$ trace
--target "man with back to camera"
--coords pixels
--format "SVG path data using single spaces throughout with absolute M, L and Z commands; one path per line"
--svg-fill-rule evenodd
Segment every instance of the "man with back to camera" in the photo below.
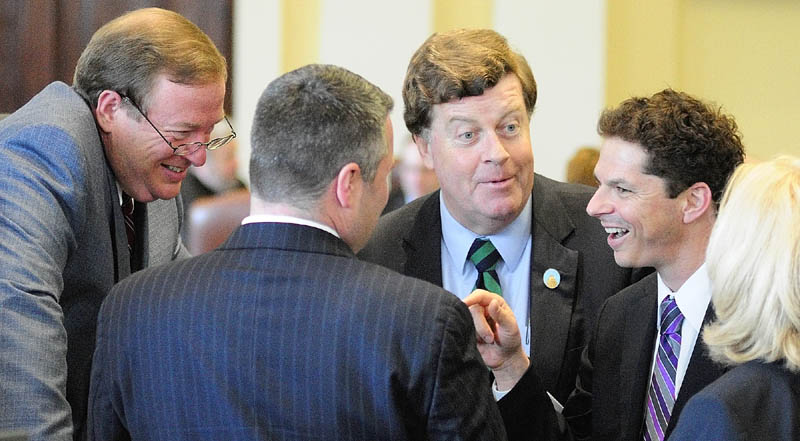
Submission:
M 734 118 L 686 94 L 667 89 L 648 97 L 631 98 L 602 114 L 597 129 L 604 139 L 595 172 L 599 185 L 586 211 L 599 220 L 608 234 L 607 241 L 618 264 L 627 267 L 653 266 L 657 271 L 605 301 L 582 361 L 576 388 L 562 411 L 574 439 L 613 440 L 661 440 L 669 436 L 687 399 L 722 374 L 722 368 L 711 361 L 697 340 L 702 326 L 714 316 L 709 304 L 711 292 L 705 265 L 705 251 L 727 178 L 744 159 L 744 151 Z M 466 301 L 472 308 L 479 334 L 485 338 L 481 349 L 484 357 L 495 357 L 514 366 L 524 359 L 516 325 L 502 299 L 482 291 Z M 531 415 L 525 413 L 526 401 L 537 402 L 538 383 L 533 372 L 518 372 L 504 380 L 517 385 L 502 399 L 508 402 L 504 415 L 510 437 L 525 432 L 524 425 Z M 486 313 L 498 323 L 494 333 L 482 319 Z
M 23 107 L 0 123 L 0 261 L 0 403 L 0 430 L 17 431 L 34 440 L 66 440 L 83 438 L 97 311 L 110 286 L 138 269 L 187 256 L 179 238 L 183 210 L 177 195 L 188 168 L 205 163 L 205 149 L 222 145 L 234 135 L 208 142 L 214 124 L 222 120 L 227 64 L 210 40 L 200 29 L 177 13 L 153 8 L 130 12 L 104 25 L 95 33 L 78 61 L 72 87 L 59 82 L 51 83 Z
M 357 259 L 353 253 L 365 244 L 387 200 L 392 157 L 391 97 L 359 76 L 336 66 L 309 65 L 281 76 L 267 87 L 257 105 L 251 138 L 251 214 L 223 245 L 207 254 L 139 272 L 116 286 L 103 304 L 98 321 L 98 341 L 94 359 L 90 405 L 90 439 L 215 439 L 312 439 L 417 440 L 434 439 L 505 440 L 502 421 L 488 387 L 488 373 L 477 352 L 474 329 L 466 305 L 440 288 Z
M 529 127 L 537 93 L 534 78 L 524 57 L 510 49 L 505 38 L 491 30 L 461 30 L 432 35 L 411 58 L 404 84 L 405 121 L 427 166 L 435 171 L 442 189 L 384 216 L 360 257 L 441 286 L 463 299 L 476 287 L 501 291 L 514 312 L 532 363 L 547 390 L 562 403 L 574 386 L 580 355 L 600 305 L 609 296 L 639 279 L 631 270 L 616 266 L 611 252 L 603 243 L 603 228 L 584 211 L 592 193 L 587 187 L 560 183 L 534 173 Z

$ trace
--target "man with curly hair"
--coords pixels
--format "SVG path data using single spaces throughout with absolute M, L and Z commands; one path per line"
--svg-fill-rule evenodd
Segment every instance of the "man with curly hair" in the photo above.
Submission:
M 586 349 L 583 353 L 575 390 L 565 404 L 563 415 L 574 439 L 613 440 L 663 440 L 670 434 L 687 399 L 722 374 L 722 369 L 709 359 L 697 341 L 702 326 L 714 316 L 710 306 L 711 288 L 705 265 L 705 253 L 725 184 L 736 167 L 743 162 L 744 152 L 737 126 L 732 117 L 682 92 L 667 89 L 648 97 L 631 98 L 602 114 L 597 128 L 604 140 L 595 172 L 599 185 L 586 210 L 603 225 L 616 262 L 623 267 L 653 266 L 657 271 L 608 299 L 603 305 Z M 512 334 L 517 327 L 502 299 L 484 292 L 467 299 L 467 303 L 481 306 L 498 325 L 494 330 L 476 321 L 483 340 L 497 340 L 496 353 L 512 354 L 503 363 L 515 364 L 511 357 L 519 358 L 519 338 Z M 535 375 L 528 371 L 505 398 L 505 424 L 513 426 L 530 419 L 525 402 L 537 394 L 526 378 Z M 509 435 L 522 432 L 519 427 L 509 427 Z

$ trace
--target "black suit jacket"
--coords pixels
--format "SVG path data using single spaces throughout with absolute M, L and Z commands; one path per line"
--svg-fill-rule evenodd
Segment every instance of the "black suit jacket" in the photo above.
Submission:
M 576 389 L 565 404 L 564 415 L 575 439 L 612 440 L 641 440 L 644 411 L 656 336 L 657 298 L 657 277 L 654 273 L 607 300 L 600 312 L 595 330 L 583 355 Z M 671 432 L 686 402 L 697 392 L 723 374 L 724 369 L 709 359 L 702 341 L 698 339 L 693 351 L 682 385 L 675 403 L 666 436 Z M 705 322 L 709 321 L 713 315 L 710 307 L 706 313 Z M 510 394 L 521 392 L 515 389 Z
M 618 267 L 605 240 L 606 235 L 599 222 L 585 213 L 586 206 L 593 193 L 591 187 L 561 183 L 536 174 L 532 194 L 532 255 L 530 264 L 531 346 L 531 361 L 544 387 L 563 403 L 573 389 L 581 352 L 592 328 L 597 311 L 604 300 L 641 277 L 641 273 Z M 441 261 L 442 232 L 438 190 L 382 217 L 369 243 L 359 254 L 360 258 L 377 263 L 407 275 L 442 286 Z M 555 289 L 548 289 L 543 282 L 543 273 L 550 268 L 554 268 L 561 273 L 561 284 Z
M 791 441 L 800 440 L 800 374 L 791 372 L 782 366 L 782 362 L 768 363 L 757 361 L 751 361 L 734 368 L 692 397 L 686 405 L 669 440 L 674 441 L 750 440 Z
M 477 351 L 471 317 L 462 302 L 440 288 L 358 260 L 344 242 L 323 230 L 298 225 L 265 223 L 243 225 L 219 248 L 208 254 L 138 273 L 116 286 L 103 304 L 100 314 L 90 396 L 89 439 L 108 441 L 120 439 L 213 440 L 288 439 L 297 440 L 370 439 L 414 440 L 433 439 L 505 440 L 505 432 L 491 393 L 484 385 L 489 374 Z

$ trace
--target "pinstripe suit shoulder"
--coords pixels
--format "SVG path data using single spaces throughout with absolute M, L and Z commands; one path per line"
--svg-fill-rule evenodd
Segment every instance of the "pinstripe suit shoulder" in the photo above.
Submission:
M 104 150 L 90 109 L 74 90 L 62 83 L 54 83 L 48 86 L 21 109 L 0 122 L 0 261 L 0 389 L 0 429 L 9 428 L 24 431 L 33 440 L 70 440 L 74 429 L 76 438 L 80 438 L 84 423 L 97 311 L 103 298 L 114 283 L 129 274 L 130 268 L 123 227 L 113 173 L 106 162 Z M 172 259 L 181 248 L 177 238 L 181 215 L 175 200 L 142 205 L 144 216 L 141 249 L 148 250 L 141 260 L 146 263 L 160 263 Z
M 242 225 L 220 248 L 208 254 L 137 273 L 114 288 L 101 309 L 93 370 L 90 412 L 91 440 L 114 440 L 129 435 L 134 439 L 286 439 L 309 440 L 348 439 L 505 439 L 502 422 L 486 383 L 488 373 L 477 352 L 470 315 L 459 299 L 432 285 L 357 259 L 343 241 L 315 227 L 268 223 Z

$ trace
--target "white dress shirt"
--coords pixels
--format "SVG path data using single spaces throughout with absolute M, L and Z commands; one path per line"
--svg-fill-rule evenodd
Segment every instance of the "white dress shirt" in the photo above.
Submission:
M 703 263 L 677 291 L 673 292 L 666 286 L 660 275 L 657 276 L 658 290 L 658 306 L 669 295 L 673 295 L 681 312 L 685 316 L 681 329 L 681 343 L 676 372 L 675 386 L 676 398 L 680 390 L 693 351 L 702 327 L 704 318 L 711 298 L 711 283 L 709 279 L 705 263 Z M 652 380 L 652 374 L 658 350 L 660 333 L 661 313 L 659 306 L 656 318 L 656 338 L 654 344 L 653 356 L 649 378 Z
M 317 228 L 327 232 L 339 238 L 340 238 L 339 234 L 334 229 L 327 225 L 310 220 L 291 216 L 282 215 L 260 214 L 255 215 L 250 215 L 244 218 L 242 222 L 242 225 L 253 223 L 285 223 L 301 225 Z

